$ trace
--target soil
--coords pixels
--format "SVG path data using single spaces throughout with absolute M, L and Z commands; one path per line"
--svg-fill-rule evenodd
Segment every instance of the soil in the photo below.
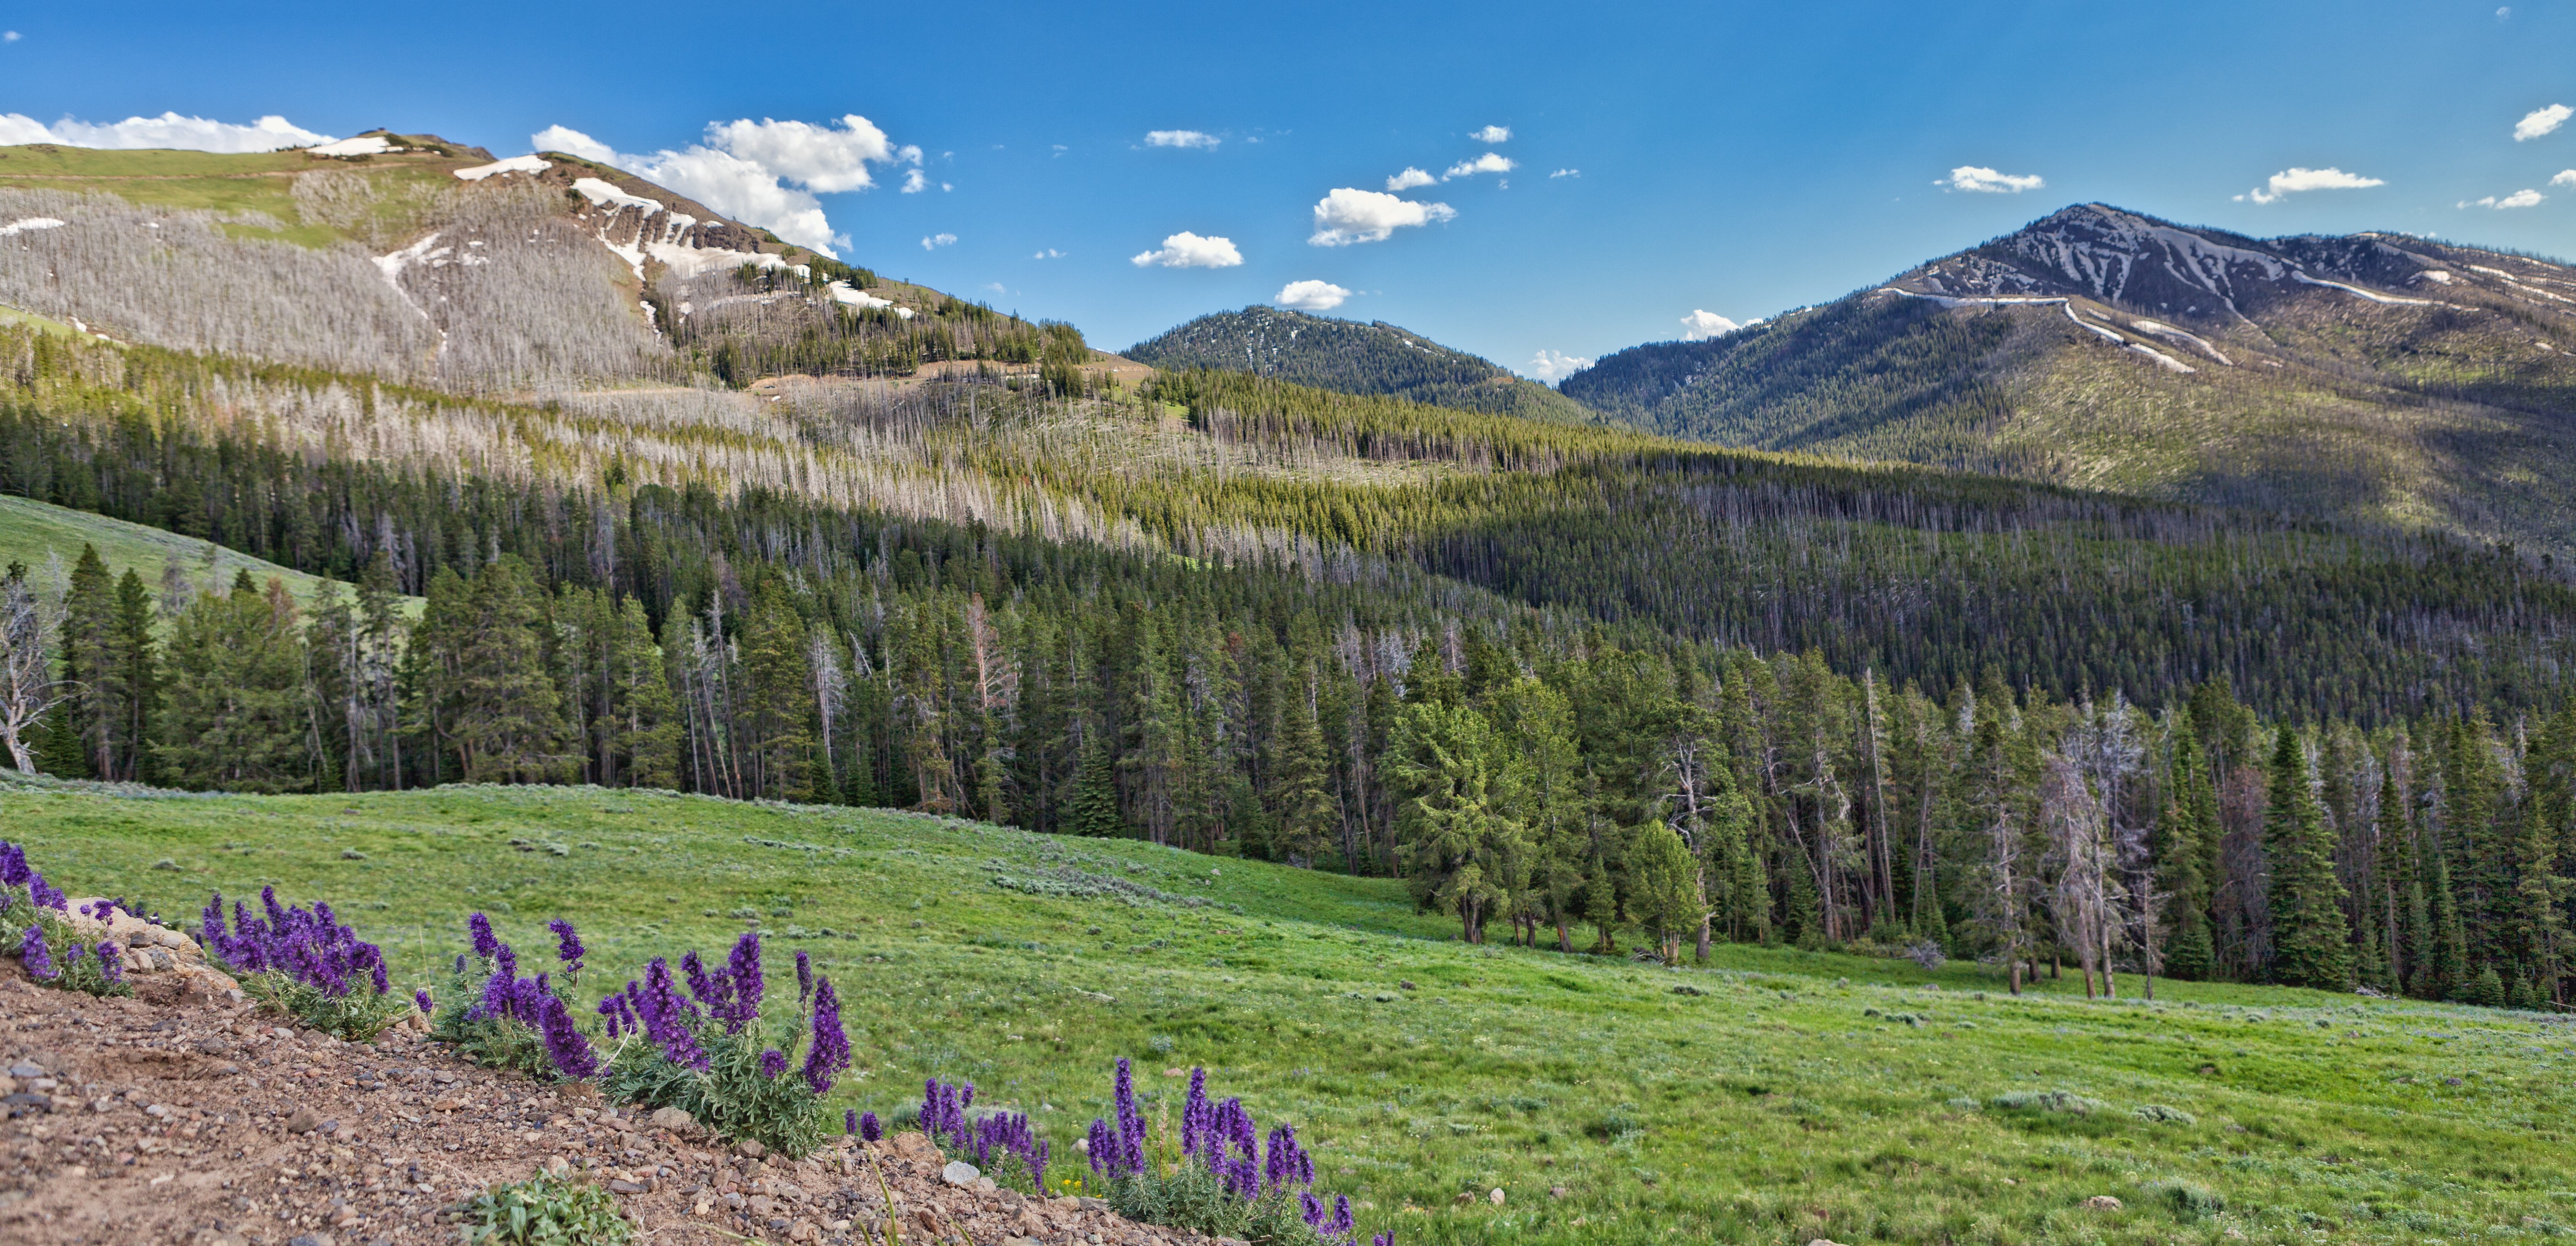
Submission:
M 1209 1238 L 1120 1220 L 1095 1199 L 1031 1199 L 980 1180 L 960 1187 L 943 1181 L 944 1157 L 915 1131 L 867 1145 L 845 1138 L 801 1162 L 757 1154 L 757 1144 L 726 1148 L 691 1126 L 655 1128 L 643 1111 L 608 1104 L 586 1085 L 547 1084 L 475 1067 L 404 1027 L 371 1044 L 343 1043 L 221 995 L 161 990 L 146 998 L 103 998 L 36 986 L 13 960 L 0 964 L 0 1241 L 16 1244 L 172 1242 L 214 1246 L 347 1246 L 458 1241 L 463 1205 L 488 1185 L 524 1180 L 541 1168 L 608 1186 L 643 1243 L 884 1242 L 889 1211 L 903 1241 L 1046 1246 L 1198 1246 Z

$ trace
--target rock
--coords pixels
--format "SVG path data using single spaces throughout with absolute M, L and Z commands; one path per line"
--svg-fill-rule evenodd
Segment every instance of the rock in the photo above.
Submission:
M 736 1149 L 741 1155 L 756 1160 L 766 1156 L 767 1150 L 763 1144 L 753 1139 L 744 1139 L 737 1143 Z
M 942 1170 L 942 1180 L 950 1186 L 965 1187 L 974 1184 L 982 1174 L 974 1165 L 961 1161 L 950 1161 Z
M 21 1079 L 31 1079 L 43 1077 L 46 1071 L 40 1066 L 34 1063 L 22 1060 L 9 1066 L 8 1072 L 11 1077 Z
M 323 1122 L 317 1113 L 308 1107 L 297 1109 L 290 1117 L 285 1126 L 286 1131 L 292 1134 L 308 1134 L 319 1128 Z
M 1503 1206 L 1506 1201 L 1506 1192 L 1501 1188 L 1497 1187 L 1492 1189 L 1487 1196 L 1490 1203 L 1496 1206 Z
M 1549 1192 L 1550 1198 L 1561 1199 L 1567 1196 L 1567 1190 L 1561 1186 L 1552 1186 Z
M 0 1099 L 0 1109 L 5 1109 L 5 1117 L 12 1118 L 26 1115 L 49 1114 L 52 1109 L 51 1099 L 44 1095 L 28 1092 L 18 1092 Z
M 1808 1246 L 1842 1246 L 1842 1244 L 1835 1242 L 1829 1239 L 1820 1238 L 1809 1241 Z
M 2116 1197 L 2106 1195 L 2098 1195 L 2086 1199 L 2083 1205 L 2086 1209 L 2096 1211 L 2121 1211 L 2124 1203 Z
M 290 1238 L 288 1246 L 336 1246 L 334 1235 L 327 1233 L 311 1233 Z
M 684 1132 L 695 1128 L 696 1123 L 689 1112 L 675 1107 L 666 1107 L 655 1110 L 647 1120 L 652 1127 L 672 1130 L 676 1132 Z
M 637 1182 L 621 1179 L 609 1181 L 609 1187 L 611 1191 L 618 1194 L 627 1195 L 639 1194 L 647 1192 L 648 1186 Z

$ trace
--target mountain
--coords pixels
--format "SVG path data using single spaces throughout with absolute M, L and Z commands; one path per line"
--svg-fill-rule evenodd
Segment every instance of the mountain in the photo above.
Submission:
M 1461 352 L 1384 322 L 1361 323 L 1254 304 L 1238 312 L 1220 312 L 1195 319 L 1124 351 L 1124 357 L 1162 369 L 1205 368 L 1249 372 L 1302 385 L 1358 395 L 1387 395 L 1431 405 L 1559 422 L 1596 423 L 1598 415 L 1542 385 L 1520 378 L 1484 359 Z
M 1563 394 L 1647 429 L 1734 446 L 1936 465 L 2168 499 L 2252 506 L 2278 512 L 2445 530 L 2567 553 L 2576 521 L 2576 323 L 2576 269 L 2542 259 L 2389 233 L 2261 239 L 2174 224 L 2100 204 L 2082 204 L 1855 294 L 1708 341 L 1652 344 L 1617 352 L 1563 382 Z

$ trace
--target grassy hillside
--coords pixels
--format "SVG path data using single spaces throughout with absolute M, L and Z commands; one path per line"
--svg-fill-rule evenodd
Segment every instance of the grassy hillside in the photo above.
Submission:
M 1450 924 L 1414 914 L 1399 885 L 1198 856 L 1136 842 L 1054 838 L 905 814 L 745 805 L 638 791 L 463 788 L 351 797 L 186 797 L 0 787 L 0 817 L 57 884 L 192 914 L 209 890 L 327 899 L 393 954 L 405 989 L 462 946 L 465 913 L 490 911 L 505 940 L 543 948 L 548 917 L 575 920 L 608 980 L 621 981 L 651 955 L 717 949 L 749 924 L 812 954 L 844 986 L 862 1074 L 842 1083 L 850 1105 L 889 1113 L 915 1101 L 922 1077 L 975 1080 L 980 1102 L 1028 1109 L 1061 1154 L 1105 1103 L 1112 1060 L 1136 1056 L 1141 1090 L 1176 1098 L 1161 1070 L 1200 1064 L 1264 1120 L 1292 1119 L 1317 1150 L 1319 1185 L 1354 1195 L 1364 1230 L 1395 1229 L 1401 1242 L 1807 1242 L 2207 1242 L 2304 1239 L 2537 1241 L 2568 1230 L 2566 1027 L 2536 1016 L 2258 988 L 2157 983 L 2157 1001 L 2084 1002 L 2069 979 L 2013 1000 L 1987 970 L 1721 945 L 1712 968 L 1668 971 L 1617 960 L 1448 942 Z M 2080 1113 L 2046 1109 L 2048 1091 L 2080 1095 Z
M 1484 359 L 1449 348 L 1385 322 L 1362 323 L 1258 305 L 1203 316 L 1129 349 L 1124 356 L 1167 370 L 1210 369 L 1241 371 L 1300 385 L 1358 395 L 1382 395 L 1457 409 L 1563 423 L 1598 423 L 1597 413 L 1545 386 L 1520 378 Z
M 1564 393 L 1645 428 L 1729 445 L 1945 466 L 2145 496 L 2448 531 L 2567 554 L 2576 551 L 2576 491 L 2562 465 L 2576 452 L 2576 270 L 2541 260 L 2393 235 L 2259 240 L 2175 226 L 2088 204 L 1865 291 L 1709 341 L 1651 344 L 1616 353 L 1564 382 Z
M 20 561 L 32 569 L 45 568 L 49 557 L 59 557 L 66 568 L 77 561 L 83 544 L 94 546 L 113 578 L 131 570 L 157 595 L 167 568 L 173 561 L 201 589 L 221 589 L 244 570 L 261 584 L 272 578 L 282 579 L 298 599 L 310 603 L 320 591 L 322 579 L 200 540 L 90 512 L 74 510 L 0 493 L 0 564 Z M 416 618 L 424 602 L 418 598 L 406 598 L 406 612 Z

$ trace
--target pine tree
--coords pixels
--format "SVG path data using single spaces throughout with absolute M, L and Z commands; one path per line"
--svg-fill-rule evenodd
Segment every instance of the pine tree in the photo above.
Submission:
M 629 786 L 667 788 L 677 783 L 679 732 L 675 703 L 663 661 L 641 602 L 630 596 L 611 617 L 607 641 L 609 660 L 609 715 L 603 729 L 612 756 L 623 762 L 622 779 Z
M 117 651 L 118 633 L 114 589 L 106 568 L 92 544 L 84 543 L 70 574 L 57 645 L 62 661 L 61 679 L 71 696 L 58 711 L 57 728 L 67 745 L 48 769 L 70 777 L 121 778 L 117 726 L 124 717 L 122 679 L 125 665 Z
M 2212 887 L 2206 868 L 2211 855 L 2209 844 L 2219 833 L 2216 792 L 2208 777 L 2203 748 L 2187 712 L 2178 719 L 2172 741 L 2174 757 L 2165 806 L 2158 821 L 2155 848 L 2162 885 L 2170 895 L 2164 968 L 2168 976 L 2193 982 L 2208 977 L 2216 966 L 2208 915 Z
M 1660 818 L 1641 826 L 1630 844 L 1631 915 L 1656 938 L 1665 964 L 1678 964 L 1682 939 L 1700 927 L 1709 909 L 1699 885 L 1698 865 L 1687 845 Z
M 2266 823 L 2266 850 L 2269 873 L 2268 901 L 2272 917 L 2274 957 L 2270 969 L 2272 978 L 2284 984 L 2337 991 L 2350 989 L 2352 972 L 2350 938 L 2343 910 L 2347 895 L 2335 873 L 2332 841 L 2310 786 L 2310 769 L 2294 732 L 2280 729 L 2270 772 L 2271 804 Z
M 466 780 L 476 782 L 548 782 L 567 776 L 576 757 L 569 752 L 562 696 L 549 674 L 544 633 L 546 597 L 534 582 L 524 561 L 506 554 L 479 569 L 472 582 L 455 662 L 457 707 L 454 732 Z
M 114 654 L 118 666 L 111 677 L 118 689 L 119 720 L 110 728 L 114 740 L 111 751 L 120 761 L 112 778 L 148 782 L 154 778 L 150 745 L 161 702 L 160 661 L 153 632 L 154 610 L 152 599 L 135 572 L 129 567 L 117 584 Z
M 773 578 L 763 581 L 744 623 L 741 642 L 744 699 L 742 721 L 752 793 L 771 800 L 814 800 L 815 715 L 806 625 L 781 582 Z
M 1119 814 L 1115 759 L 1106 741 L 1106 732 L 1101 726 L 1085 725 L 1073 791 L 1067 803 L 1066 831 L 1075 835 L 1102 838 L 1125 837 L 1128 829 Z
M 266 792 L 301 789 L 312 779 L 304 645 L 291 600 L 279 584 L 264 595 L 243 574 L 228 594 L 202 594 L 173 622 L 166 661 L 167 701 L 155 750 L 164 778 L 181 787 Z
M 1276 832 L 1274 843 L 1277 855 L 1294 862 L 1311 863 L 1328 852 L 1337 815 L 1328 786 L 1329 763 L 1316 710 L 1316 674 L 1310 665 L 1299 677 L 1288 680 L 1270 775 Z
M 1513 862 L 1526 859 L 1523 825 L 1509 813 L 1516 803 L 1517 769 L 1482 712 L 1427 699 L 1409 705 L 1399 719 L 1387 766 L 1400 794 L 1398 833 L 1408 883 L 1421 907 L 1459 916 L 1464 942 L 1483 943 L 1485 923 L 1511 892 Z

